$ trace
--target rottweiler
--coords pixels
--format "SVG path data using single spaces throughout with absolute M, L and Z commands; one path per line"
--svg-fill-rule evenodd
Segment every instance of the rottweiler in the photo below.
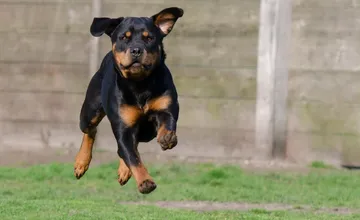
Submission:
M 178 18 L 183 16 L 183 9 L 176 7 L 169 7 L 150 17 L 120 17 L 116 18 L 100 17 L 94 17 L 89 31 L 93 37 L 101 37 L 104 33 L 111 38 L 112 49 L 104 57 L 98 70 L 90 80 L 80 112 L 80 128 L 83 133 L 82 143 L 75 159 L 74 170 L 75 178 L 80 179 L 88 169 L 92 158 L 92 151 L 98 125 L 105 116 L 109 119 L 118 147 L 117 152 L 120 159 L 118 171 L 118 182 L 123 186 L 133 175 L 136 181 L 139 192 L 146 195 L 156 189 L 156 185 L 153 179 L 149 174 L 139 155 L 138 148 L 139 142 L 149 142 L 156 137 L 158 142 L 163 150 L 171 149 L 177 145 L 176 127 L 179 114 L 179 107 L 177 91 L 171 73 L 165 63 L 166 56 L 163 44 L 163 40 L 172 30 Z

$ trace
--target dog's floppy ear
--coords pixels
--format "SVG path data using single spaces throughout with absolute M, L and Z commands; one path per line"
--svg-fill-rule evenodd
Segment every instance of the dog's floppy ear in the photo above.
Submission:
M 98 37 L 102 36 L 104 33 L 111 37 L 111 35 L 116 28 L 122 21 L 124 19 L 123 17 L 115 18 L 99 17 L 95 17 L 93 20 L 93 21 L 90 28 L 90 32 L 93 36 Z
M 178 18 L 183 16 L 184 11 L 180 8 L 175 7 L 171 7 L 163 10 L 156 14 L 151 17 L 153 19 L 154 23 L 161 31 L 164 36 L 168 35 L 170 33 L 174 26 Z

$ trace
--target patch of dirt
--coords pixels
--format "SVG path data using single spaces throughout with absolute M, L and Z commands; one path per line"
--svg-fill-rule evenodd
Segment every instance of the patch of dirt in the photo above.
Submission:
M 183 209 L 197 211 L 219 211 L 223 210 L 242 211 L 248 211 L 256 209 L 264 210 L 269 211 L 295 211 L 306 212 L 323 213 L 344 215 L 351 214 L 356 214 L 360 213 L 360 210 L 356 209 L 352 209 L 340 207 L 336 208 L 323 208 L 315 209 L 309 206 L 296 206 L 284 204 L 269 203 L 267 204 L 257 204 L 245 203 L 225 202 L 224 203 L 218 202 L 194 201 L 159 201 L 157 202 L 122 202 L 119 204 L 130 205 L 152 205 L 163 208 L 178 209 Z

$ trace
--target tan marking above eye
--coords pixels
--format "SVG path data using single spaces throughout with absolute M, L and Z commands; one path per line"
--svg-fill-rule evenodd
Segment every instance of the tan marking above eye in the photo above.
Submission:
M 125 35 L 127 38 L 131 37 L 131 32 L 129 31 L 128 30 L 125 34 Z
M 144 30 L 143 35 L 144 37 L 148 37 L 149 36 L 149 32 L 145 31 Z

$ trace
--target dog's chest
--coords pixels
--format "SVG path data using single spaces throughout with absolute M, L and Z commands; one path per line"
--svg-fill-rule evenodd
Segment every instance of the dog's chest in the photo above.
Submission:
M 171 103 L 171 97 L 167 95 L 151 96 L 151 94 L 149 93 L 142 93 L 144 94 L 139 94 L 136 99 L 137 101 L 134 107 L 138 108 L 143 114 L 145 114 L 151 111 L 153 112 L 162 111 L 167 109 Z
M 141 93 L 140 93 L 135 96 L 136 104 L 139 108 L 144 108 L 144 107 L 146 104 L 151 98 L 150 96 L 151 96 L 150 92 L 146 91 Z
M 155 92 L 154 93 L 155 88 L 153 88 L 152 83 L 149 82 L 145 83 L 139 84 L 141 83 L 129 85 L 128 89 L 128 94 L 126 102 L 131 105 L 140 109 L 144 109 L 147 104 L 152 98 L 156 97 Z
M 142 95 L 144 96 L 137 95 L 137 103 L 135 104 L 122 104 L 120 107 L 120 116 L 125 124 L 130 127 L 135 125 L 139 119 L 149 117 L 154 113 L 162 111 L 167 111 L 172 102 L 171 97 L 168 95 L 162 95 L 154 97 L 150 97 L 146 94 Z

